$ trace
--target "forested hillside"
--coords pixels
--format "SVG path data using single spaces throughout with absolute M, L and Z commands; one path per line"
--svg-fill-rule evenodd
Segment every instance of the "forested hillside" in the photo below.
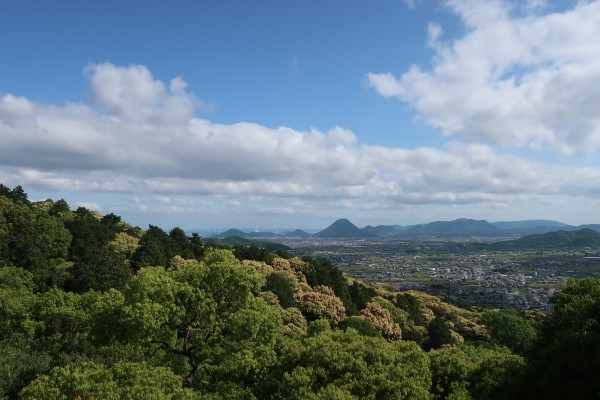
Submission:
M 600 282 L 596 279 L 572 281 L 554 298 L 555 310 L 549 314 L 460 307 L 416 291 L 400 292 L 391 287 L 371 286 L 349 278 L 326 259 L 298 258 L 253 246 L 228 247 L 205 241 L 176 227 L 168 232 L 151 225 L 145 230 L 127 224 L 114 214 L 101 215 L 81 207 L 73 211 L 64 199 L 31 203 L 21 187 L 10 189 L 0 184 L 0 398 L 47 399 L 433 399 L 595 398 L 600 392 Z

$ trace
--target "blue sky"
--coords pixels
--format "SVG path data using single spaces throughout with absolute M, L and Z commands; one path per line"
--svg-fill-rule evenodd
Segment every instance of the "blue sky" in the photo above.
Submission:
M 574 224 L 598 222 L 600 167 L 598 152 L 600 143 L 600 1 L 398 0 L 369 2 L 355 1 L 173 1 L 5 2 L 0 13 L 0 149 L 0 180 L 8 186 L 23 185 L 33 199 L 64 197 L 72 206 L 83 205 L 104 213 L 113 212 L 144 228 L 149 224 L 195 228 L 257 227 L 262 228 L 321 228 L 344 216 L 359 225 L 410 224 L 463 217 L 492 220 L 555 219 Z

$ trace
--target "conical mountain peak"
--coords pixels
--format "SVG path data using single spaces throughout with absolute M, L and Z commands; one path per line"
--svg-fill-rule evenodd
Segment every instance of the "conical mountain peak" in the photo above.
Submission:
M 332 224 L 328 227 L 314 235 L 315 237 L 328 238 L 359 238 L 370 237 L 375 236 L 359 228 L 347 219 L 343 218 L 337 220 Z

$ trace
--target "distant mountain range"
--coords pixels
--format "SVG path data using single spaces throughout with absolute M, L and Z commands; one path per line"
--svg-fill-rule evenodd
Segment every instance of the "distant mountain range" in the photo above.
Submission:
M 298 229 L 291 232 L 287 232 L 283 234 L 283 236 L 290 237 L 308 237 L 312 235 L 300 229 Z
M 575 231 L 566 231 L 562 230 L 541 234 L 534 234 L 525 236 L 515 240 L 504 241 L 495 243 L 491 246 L 498 249 L 510 248 L 527 249 L 559 248 L 570 247 L 583 247 L 596 246 L 600 245 L 600 232 L 586 228 Z
M 268 238 L 287 237 L 306 238 L 310 237 L 321 238 L 331 238 L 352 239 L 381 237 L 386 238 L 392 237 L 407 238 L 425 238 L 429 237 L 444 238 L 478 237 L 493 238 L 513 237 L 517 238 L 533 234 L 543 234 L 560 230 L 570 232 L 586 229 L 600 232 L 600 224 L 592 224 L 576 226 L 570 225 L 556 221 L 548 220 L 501 221 L 493 222 L 463 218 L 450 221 L 436 221 L 425 224 L 404 226 L 400 225 L 383 225 L 373 226 L 369 225 L 363 228 L 358 227 L 345 218 L 336 221 L 326 228 L 314 234 L 310 234 L 300 229 L 280 234 L 272 232 L 246 232 L 236 229 L 231 229 L 211 237 L 218 238 L 225 238 L 233 236 L 245 238 Z
M 561 222 L 550 220 L 522 220 L 520 221 L 503 221 L 493 222 L 493 226 L 494 225 L 502 229 L 529 229 L 541 227 L 550 227 L 559 228 L 569 227 L 570 225 Z
M 374 227 L 370 225 L 369 225 L 361 229 L 364 231 L 374 235 L 378 236 L 397 235 L 400 231 L 392 226 L 380 225 Z
M 405 235 L 420 236 L 477 236 L 494 237 L 503 236 L 503 232 L 502 229 L 484 220 L 463 219 L 465 218 L 452 221 L 437 221 L 422 225 L 415 226 L 405 231 Z

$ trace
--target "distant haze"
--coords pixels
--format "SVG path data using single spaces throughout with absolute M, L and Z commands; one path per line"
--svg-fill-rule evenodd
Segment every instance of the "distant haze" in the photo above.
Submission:
M 494 238 L 521 237 L 534 234 L 543 234 L 562 231 L 571 232 L 584 230 L 585 231 L 600 232 L 600 224 L 591 224 L 575 226 L 549 220 L 498 221 L 493 223 L 483 220 L 475 220 L 463 218 L 451 221 L 435 221 L 425 224 L 411 226 L 389 225 L 367 226 L 360 228 L 344 217 L 335 221 L 327 227 L 316 232 L 297 229 L 292 231 L 246 230 L 233 228 L 216 231 L 189 230 L 188 233 L 202 233 L 209 237 L 222 238 L 232 237 L 255 238 L 305 238 L 310 236 L 315 239 L 368 239 L 401 237 L 402 238 L 425 238 L 429 237 L 446 238 Z

